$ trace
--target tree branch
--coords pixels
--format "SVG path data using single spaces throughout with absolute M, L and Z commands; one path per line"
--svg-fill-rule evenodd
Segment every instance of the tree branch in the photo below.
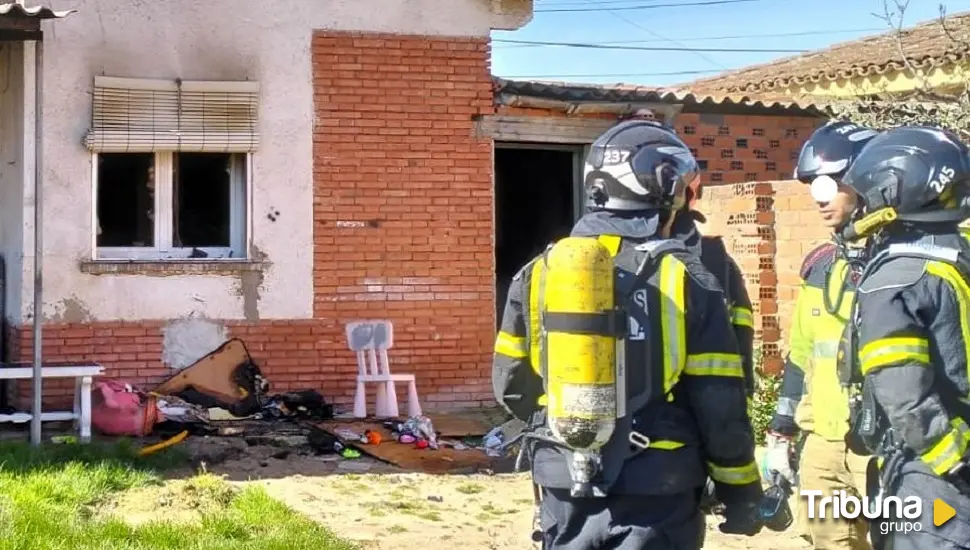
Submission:
M 883 15 L 873 14 L 885 21 L 894 31 L 894 40 L 897 51 L 903 63 L 913 76 L 919 83 L 924 93 L 931 94 L 932 89 L 925 77 L 920 73 L 906 54 L 902 38 L 904 34 L 904 17 L 906 9 L 908 8 L 909 0 L 892 0 L 898 12 L 898 22 L 894 22 L 893 17 L 896 14 L 890 10 L 890 0 L 883 0 Z
M 912 74 L 918 84 L 917 88 L 909 92 L 894 94 L 879 94 L 880 100 L 858 97 L 851 100 L 842 100 L 829 104 L 825 108 L 834 119 L 846 119 L 878 129 L 888 129 L 906 125 L 929 125 L 951 130 L 966 139 L 970 137 L 970 89 L 965 82 L 959 83 L 961 88 L 959 94 L 945 94 L 933 89 L 927 78 L 918 71 L 913 60 L 905 55 L 903 19 L 909 0 L 893 0 L 895 11 L 890 7 L 889 0 L 883 0 L 884 14 L 873 14 L 894 29 L 896 48 L 905 66 Z M 947 25 L 945 8 L 940 6 L 940 23 L 943 35 L 940 39 L 952 41 L 964 52 L 970 51 L 970 44 L 960 39 L 951 27 Z

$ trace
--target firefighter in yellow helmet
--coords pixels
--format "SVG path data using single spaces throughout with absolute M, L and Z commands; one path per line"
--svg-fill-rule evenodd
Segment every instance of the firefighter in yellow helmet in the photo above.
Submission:
M 847 446 L 845 438 L 849 427 L 849 395 L 839 382 L 836 366 L 838 346 L 853 303 L 856 281 L 865 262 L 863 249 L 844 246 L 837 238 L 835 243 L 822 244 L 807 255 L 800 270 L 801 281 L 789 333 L 789 351 L 784 368 L 781 392 L 767 438 L 767 451 L 762 464 L 763 475 L 768 481 L 778 474 L 796 484 L 793 455 L 799 454 L 797 482 L 800 490 L 819 490 L 829 497 L 834 491 L 845 490 L 847 495 L 865 495 L 866 458 L 853 453 Z M 829 123 L 815 131 L 803 146 L 795 171 L 795 178 L 810 185 L 823 224 L 836 234 L 851 221 L 859 206 L 855 193 L 839 181 L 867 142 L 878 134 L 874 130 L 848 122 L 840 121 Z M 869 548 L 865 518 L 855 521 L 843 519 L 822 521 L 807 519 L 808 500 L 798 499 L 799 525 L 816 550 L 852 549 L 859 550 Z
M 530 459 L 533 481 L 541 490 L 539 537 L 545 549 L 610 549 L 695 550 L 703 545 L 704 519 L 699 509 L 702 489 L 708 475 L 715 481 L 718 499 L 726 505 L 721 531 L 752 536 L 762 529 L 756 507 L 763 493 L 754 458 L 754 439 L 747 412 L 742 364 L 723 295 L 714 276 L 679 241 L 669 238 L 671 224 L 684 202 L 686 185 L 698 176 L 697 164 L 686 145 L 669 129 L 653 121 L 627 120 L 610 128 L 592 144 L 584 172 L 589 207 L 570 234 L 524 266 L 513 279 L 495 348 L 492 378 L 496 400 L 528 425 L 521 449 Z M 552 303 L 567 301 L 607 284 L 614 307 L 581 313 L 553 309 Z M 559 251 L 594 256 L 600 278 L 571 277 L 559 268 L 569 255 Z M 566 377 L 591 369 L 582 361 L 595 361 L 605 356 L 616 357 L 585 384 L 563 385 Z M 594 344 L 574 356 L 556 347 L 585 338 Z M 604 434 L 612 434 L 594 453 L 585 447 Z M 577 417 L 565 423 L 563 409 L 570 404 Z M 576 271 L 590 270 L 577 263 Z
M 954 133 L 931 127 L 907 126 L 888 130 L 870 141 L 852 164 L 843 181 L 857 193 L 866 216 L 851 226 L 846 238 L 865 239 L 871 257 L 858 283 L 858 295 L 841 351 L 840 373 L 844 383 L 861 388 L 859 414 L 854 415 L 850 435 L 878 456 L 880 488 L 884 497 L 895 497 L 905 504 L 923 503 L 919 527 L 907 531 L 889 529 L 897 516 L 891 512 L 881 528 L 870 531 L 877 550 L 965 550 L 970 548 L 970 396 L 970 245 L 960 234 L 958 224 L 970 216 L 970 150 Z M 935 525 L 938 498 L 956 513 L 940 526 Z

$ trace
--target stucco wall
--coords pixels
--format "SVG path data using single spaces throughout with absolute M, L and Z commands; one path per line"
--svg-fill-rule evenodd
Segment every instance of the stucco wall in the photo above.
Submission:
M 263 275 L 257 292 L 259 319 L 300 319 L 313 315 L 312 249 L 313 99 L 310 52 L 311 31 L 318 28 L 430 35 L 487 36 L 490 27 L 509 23 L 491 12 L 493 2 L 481 0 L 449 0 L 449 9 L 442 11 L 440 0 L 282 0 L 270 3 L 253 0 L 211 0 L 203 3 L 180 0 L 63 0 L 53 3 L 56 9 L 76 8 L 78 12 L 63 20 L 45 24 L 44 69 L 45 278 L 44 317 L 56 321 L 167 319 L 193 314 L 220 319 L 246 319 L 247 285 L 238 276 L 206 275 L 149 276 L 128 274 L 90 275 L 79 272 L 78 262 L 92 258 L 92 215 L 91 155 L 80 143 L 90 124 L 91 92 L 94 75 L 203 80 L 258 80 L 261 84 L 260 128 L 262 148 L 254 157 L 252 204 L 253 244 L 271 263 Z M 25 239 L 21 318 L 11 315 L 13 323 L 30 322 L 32 306 L 32 241 Z M 32 219 L 32 195 L 28 187 L 24 219 Z M 280 212 L 272 222 L 266 214 L 271 210 Z

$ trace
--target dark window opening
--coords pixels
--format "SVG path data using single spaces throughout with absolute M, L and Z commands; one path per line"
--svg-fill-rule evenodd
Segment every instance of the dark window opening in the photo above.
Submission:
M 97 156 L 97 188 L 96 197 L 98 226 L 96 243 L 100 247 L 154 247 L 154 208 L 155 202 L 154 153 L 104 153 Z
M 178 153 L 173 156 L 173 246 L 178 247 L 231 247 L 231 154 L 213 153 Z
M 495 236 L 497 324 L 500 324 L 511 279 L 524 264 L 543 251 L 548 244 L 569 234 L 574 223 L 575 210 L 574 179 L 575 158 L 579 151 L 505 148 L 497 144 L 495 151 Z

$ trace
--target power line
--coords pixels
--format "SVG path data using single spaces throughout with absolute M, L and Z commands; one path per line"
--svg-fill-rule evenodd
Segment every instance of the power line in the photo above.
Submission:
M 559 1 L 537 0 L 536 5 L 541 6 L 549 6 L 558 8 L 565 6 L 587 6 L 592 3 L 599 5 L 602 4 L 609 4 L 613 5 L 618 4 L 635 4 L 642 5 L 648 2 L 657 2 L 663 0 L 605 0 L 594 2 L 589 1 L 591 0 L 571 0 Z
M 678 47 L 683 48 L 687 47 L 684 43 L 668 38 L 634 21 L 628 17 L 608 8 L 607 13 L 620 21 L 643 31 L 657 38 L 668 41 Z M 712 65 L 723 69 L 727 69 L 722 65 L 706 54 L 699 52 L 690 52 Z M 598 4 L 601 2 L 593 2 Z
M 696 48 L 674 47 L 608 45 L 588 43 L 550 42 L 503 39 L 493 39 L 492 42 L 516 44 L 525 44 L 549 46 L 556 46 L 589 49 L 623 50 L 644 51 L 666 51 L 699 52 L 744 53 L 803 53 L 808 50 L 781 49 L 737 48 Z
M 671 76 L 684 76 L 715 73 L 721 72 L 721 70 L 711 69 L 707 70 L 691 70 L 667 72 L 649 73 L 615 73 L 593 74 L 555 74 L 533 75 L 520 75 L 500 76 L 501 78 L 510 79 L 521 79 L 525 80 L 551 78 L 601 78 L 648 77 Z
M 737 35 L 711 36 L 690 37 L 679 39 L 680 42 L 704 41 L 727 40 L 757 38 L 775 38 L 797 36 L 826 35 L 832 34 L 847 33 L 875 32 L 885 30 L 881 28 L 863 29 L 822 30 L 788 33 L 780 33 Z M 637 40 L 603 41 L 591 42 L 589 44 L 604 45 L 645 44 L 650 43 L 667 42 L 670 40 L 654 39 L 648 40 Z M 542 47 L 546 44 L 535 44 L 531 45 L 510 45 L 501 49 L 516 49 Z M 493 43 L 501 40 L 493 39 Z
M 616 11 L 623 10 L 642 10 L 663 8 L 670 7 L 678 7 L 701 6 L 731 4 L 753 2 L 758 2 L 763 0 L 710 0 L 699 2 L 688 2 L 676 4 L 660 4 L 629 6 L 621 6 L 609 8 Z M 605 8 L 555 8 L 551 9 L 533 9 L 534 13 L 550 13 L 557 12 L 561 13 L 570 12 L 586 12 L 603 11 Z

